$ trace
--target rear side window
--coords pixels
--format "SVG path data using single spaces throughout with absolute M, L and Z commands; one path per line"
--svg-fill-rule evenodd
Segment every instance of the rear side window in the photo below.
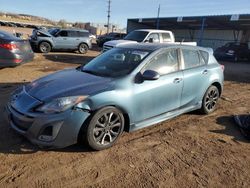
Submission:
M 87 32 L 81 32 L 83 31 L 79 32 L 79 36 L 82 37 L 89 37 L 89 33 Z
M 70 37 L 78 37 L 77 31 L 68 31 L 69 38 Z
M 209 53 L 204 51 L 200 50 L 201 58 L 201 64 L 207 64 L 209 59 Z
M 163 42 L 171 42 L 171 38 L 169 33 L 162 33 L 162 36 Z
M 187 69 L 195 67 L 200 66 L 200 59 L 198 51 L 194 50 L 184 49 L 182 49 L 182 52 L 184 60 L 185 69 Z
M 161 53 L 155 56 L 145 68 L 144 66 L 144 70 L 153 70 L 157 72 L 161 75 L 167 74 L 173 72 L 178 71 L 178 59 L 177 50 L 175 49 L 171 50 L 169 50 Z

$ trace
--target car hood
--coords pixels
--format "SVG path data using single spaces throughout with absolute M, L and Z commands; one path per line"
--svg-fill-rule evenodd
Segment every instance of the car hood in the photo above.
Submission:
M 101 91 L 105 91 L 106 90 L 111 89 L 112 82 L 112 78 L 101 77 L 97 76 L 87 73 L 82 72 L 76 69 L 70 69 L 66 70 L 60 71 L 41 78 L 32 82 L 25 87 L 26 92 L 31 96 L 41 101 L 47 101 L 55 98 L 71 96 L 88 95 L 92 95 Z
M 113 41 L 109 41 L 103 44 L 105 45 L 115 47 L 117 47 L 122 44 L 132 44 L 139 43 L 137 41 L 125 40 L 111 40 Z
M 40 34 L 44 35 L 48 37 L 52 37 L 52 36 L 49 32 L 42 30 L 37 30 L 36 33 L 37 36 L 37 33 L 42 33 Z

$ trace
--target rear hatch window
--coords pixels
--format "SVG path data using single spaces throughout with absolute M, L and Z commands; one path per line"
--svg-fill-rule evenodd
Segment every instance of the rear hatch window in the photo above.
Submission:
M 16 37 L 12 34 L 7 32 L 1 31 L 0 34 L 0 39 L 11 40 L 16 40 L 14 41 L 19 40 L 20 40 L 20 39 Z

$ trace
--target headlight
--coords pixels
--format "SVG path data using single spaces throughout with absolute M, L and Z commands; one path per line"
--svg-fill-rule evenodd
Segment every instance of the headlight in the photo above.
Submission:
M 67 97 L 59 98 L 55 99 L 48 103 L 46 103 L 43 105 L 37 108 L 36 111 L 42 112 L 45 113 L 57 113 L 65 111 L 68 109 L 81 102 L 89 96 L 73 96 L 71 97 Z

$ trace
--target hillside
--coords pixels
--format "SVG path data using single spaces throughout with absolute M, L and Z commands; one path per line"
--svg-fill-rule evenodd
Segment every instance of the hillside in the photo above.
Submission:
M 21 14 L 7 13 L 0 12 L 0 19 L 1 21 L 14 22 L 26 23 L 30 24 L 41 25 L 56 25 L 57 22 L 53 21 L 49 19 L 37 16 L 29 15 L 25 14 Z

